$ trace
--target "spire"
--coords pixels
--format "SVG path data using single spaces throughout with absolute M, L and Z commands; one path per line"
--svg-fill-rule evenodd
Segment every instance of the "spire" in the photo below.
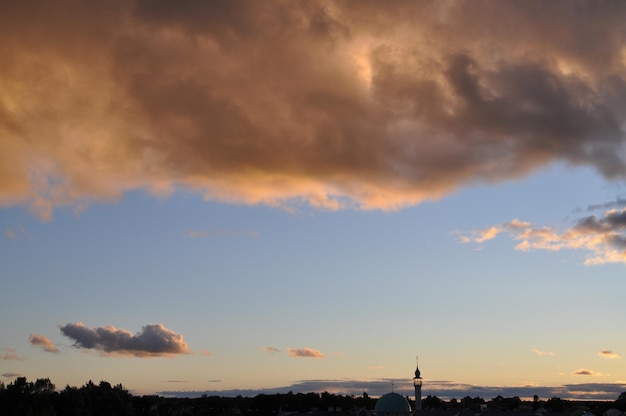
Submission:
M 416 356 L 416 366 L 415 375 L 414 379 L 421 379 L 421 375 L 418 364 L 418 356 Z

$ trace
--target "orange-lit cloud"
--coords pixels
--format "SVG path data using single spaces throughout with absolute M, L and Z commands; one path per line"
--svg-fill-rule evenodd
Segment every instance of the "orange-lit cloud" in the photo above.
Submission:
M 611 359 L 621 359 L 622 357 L 616 353 L 610 350 L 603 350 L 599 352 L 598 355 L 604 358 Z
M 42 335 L 31 334 L 29 337 L 29 341 L 31 345 L 42 348 L 45 352 L 59 353 L 59 351 L 54 343 L 46 337 Z
M 609 263 L 626 263 L 626 208 L 607 210 L 601 218 L 594 215 L 579 219 L 575 225 L 565 230 L 549 227 L 535 227 L 531 224 L 517 220 L 465 234 L 460 234 L 459 238 L 461 242 L 467 243 L 472 242 L 481 243 L 495 237 L 499 233 L 506 231 L 515 240 L 520 241 L 515 248 L 522 251 L 538 250 L 557 251 L 565 249 L 585 250 L 589 252 L 584 263 L 588 265 L 595 265 Z
M 213 355 L 212 352 L 206 349 L 204 349 L 200 351 L 200 354 L 207 357 L 211 357 Z
M 320 351 L 307 347 L 302 348 L 288 348 L 287 351 L 290 356 L 295 357 L 320 358 L 324 358 L 324 355 Z
M 12 360 L 19 361 L 23 361 L 24 357 L 19 356 L 13 348 L 4 348 L 2 353 L 0 354 L 0 358 L 1 360 L 14 361 Z
M 545 351 L 538 349 L 534 348 L 536 349 L 532 349 L 531 351 L 540 356 L 553 356 L 556 354 L 553 352 Z
M 96 350 L 107 355 L 116 355 L 142 357 L 155 357 L 168 356 L 192 353 L 182 335 L 177 334 L 160 324 L 156 324 L 143 326 L 141 331 L 135 334 L 123 329 L 118 329 L 112 326 L 89 328 L 80 323 L 70 324 L 60 327 L 61 333 L 74 341 L 74 346 L 79 348 Z
M 626 19 L 626 3 L 542 4 L 531 2 L 434 2 L 401 1 L 390 4 L 366 1 L 186 2 L 123 0 L 84 2 L 1 1 L 0 5 L 0 206 L 26 205 L 43 220 L 52 219 L 55 207 L 71 205 L 79 211 L 98 201 L 120 200 L 126 192 L 142 188 L 163 197 L 181 187 L 202 194 L 208 200 L 296 208 L 303 203 L 319 209 L 395 209 L 438 198 L 467 185 L 517 179 L 553 161 L 593 167 L 608 179 L 626 177 L 623 151 L 626 102 L 626 69 L 623 24 Z

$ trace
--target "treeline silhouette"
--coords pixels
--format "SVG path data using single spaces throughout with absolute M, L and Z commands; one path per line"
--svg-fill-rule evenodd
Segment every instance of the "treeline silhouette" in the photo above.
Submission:
M 144 396 L 133 396 L 120 384 L 113 386 L 105 381 L 95 384 L 90 380 L 80 388 L 67 386 L 58 392 L 48 377 L 31 383 L 24 377 L 19 377 L 7 386 L 0 382 L 0 415 L 5 416 L 166 416 L 181 415 L 237 416 L 276 416 L 278 412 L 291 413 L 332 410 L 332 413 L 360 415 L 359 409 L 373 410 L 377 400 L 364 393 L 360 396 L 324 393 L 292 393 L 260 394 L 254 397 L 238 397 L 204 396 L 197 398 L 171 398 L 152 395 Z M 584 405 L 585 409 L 599 416 L 612 407 L 626 412 L 626 391 L 614 401 L 573 402 L 555 397 L 542 402 L 536 395 L 532 402 L 524 402 L 519 397 L 505 398 L 500 395 L 488 402 L 478 397 L 467 397 L 445 401 L 435 396 L 428 396 L 422 399 L 422 409 L 445 410 L 464 409 L 481 410 L 486 404 L 490 410 L 510 412 L 525 409 L 544 409 L 554 413 L 569 412 Z

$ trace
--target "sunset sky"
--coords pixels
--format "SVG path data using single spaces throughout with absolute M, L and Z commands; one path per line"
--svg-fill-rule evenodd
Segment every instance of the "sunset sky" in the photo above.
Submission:
M 134 394 L 256 394 L 260 392 L 313 391 L 378 395 L 394 390 L 410 395 L 417 354 L 424 382 L 423 393 L 446 398 L 507 396 L 616 399 L 626 385 L 626 2 L 460 1 L 210 1 L 122 0 L 101 2 L 4 0 L 0 10 L 0 382 L 48 377 L 60 388 L 103 380 L 122 384 Z

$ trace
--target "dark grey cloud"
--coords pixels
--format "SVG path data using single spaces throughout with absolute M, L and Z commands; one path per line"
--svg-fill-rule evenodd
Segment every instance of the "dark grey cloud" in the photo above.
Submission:
M 626 57 L 626 4 L 619 2 L 556 3 L 484 1 L 477 5 L 472 2 L 309 2 L 190 1 L 174 4 L 167 1 L 56 2 L 11 0 L 0 3 L 0 51 L 3 100 L 0 104 L 0 205 L 27 205 L 42 218 L 50 219 L 56 206 L 119 198 L 127 191 L 142 188 L 164 196 L 180 186 L 220 201 L 289 207 L 301 203 L 321 208 L 395 209 L 445 195 L 465 186 L 516 179 L 557 160 L 573 166 L 590 166 L 609 179 L 625 179 Z
M 140 332 L 133 334 L 129 331 L 116 328 L 112 326 L 89 328 L 80 323 L 68 324 L 60 327 L 61 333 L 74 341 L 74 347 L 84 349 L 93 349 L 106 354 L 142 357 L 157 357 L 191 353 L 187 344 L 184 340 L 182 335 L 177 334 L 160 324 L 156 324 L 143 326 Z
M 449 381 L 433 380 L 425 380 L 422 389 L 422 396 L 431 395 L 447 400 L 454 398 L 459 399 L 467 396 L 474 397 L 480 397 L 489 400 L 498 396 L 509 397 L 516 396 L 530 400 L 535 394 L 544 400 L 555 397 L 578 400 L 615 400 L 626 388 L 626 383 L 595 383 L 567 384 L 559 386 L 480 386 Z M 287 386 L 266 389 L 186 391 L 164 391 L 157 394 L 180 397 L 198 397 L 203 394 L 235 397 L 239 395 L 251 397 L 261 394 L 284 393 L 291 391 L 295 393 L 322 392 L 326 391 L 337 394 L 360 395 L 365 392 L 374 397 L 380 396 L 391 391 L 391 385 L 393 381 L 394 391 L 405 396 L 413 397 L 414 393 L 413 385 L 410 380 L 401 381 L 396 379 L 360 380 L 342 379 L 344 380 L 302 380 Z
M 623 199 L 618 197 L 613 201 L 597 204 L 591 205 L 587 207 L 587 210 L 590 211 L 598 210 L 599 209 L 606 210 L 614 208 L 619 208 L 626 207 L 626 199 Z
M 601 376 L 602 374 L 593 370 L 587 369 L 579 369 L 572 372 L 573 375 L 592 376 Z

